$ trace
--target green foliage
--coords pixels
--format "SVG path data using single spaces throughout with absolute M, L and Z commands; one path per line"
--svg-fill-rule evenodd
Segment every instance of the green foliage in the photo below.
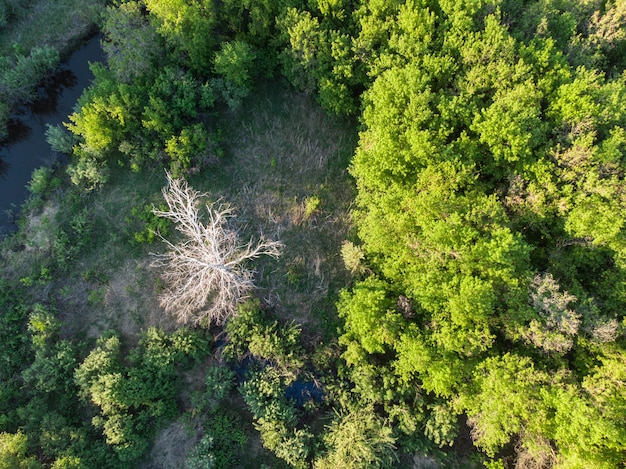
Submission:
M 31 193 L 36 196 L 41 197 L 50 191 L 52 191 L 59 188 L 61 184 L 61 180 L 57 177 L 53 176 L 53 170 L 47 167 L 41 167 L 34 170 L 31 176 L 31 179 L 28 184 L 28 188 Z
M 256 422 L 255 427 L 260 433 L 264 446 L 270 450 L 279 458 L 288 463 L 290 467 L 301 469 L 310 467 L 308 461 L 311 450 L 311 444 L 313 437 L 311 433 L 304 429 L 291 428 L 282 421 L 274 421 L 261 418 Z
M 74 370 L 78 365 L 77 348 L 67 341 L 59 341 L 36 351 L 35 358 L 32 364 L 23 371 L 22 375 L 25 385 L 35 395 L 44 396 L 48 399 L 56 399 L 55 407 L 64 412 L 71 412 L 75 404 L 76 391 L 73 381 Z
M 71 180 L 74 184 L 87 190 L 92 190 L 103 185 L 109 180 L 110 174 L 108 165 L 101 163 L 87 156 L 80 159 L 80 160 L 68 166 L 67 171 Z
M 148 329 L 141 338 L 139 346 L 130 352 L 127 366 L 122 360 L 120 339 L 115 336 L 103 337 L 75 372 L 75 380 L 83 399 L 94 404 L 99 410 L 93 421 L 95 427 L 101 428 L 108 444 L 114 448 L 120 460 L 128 463 L 138 460 L 148 448 L 150 439 L 161 425 L 176 415 L 176 398 L 179 387 L 180 366 L 185 367 L 193 360 L 197 360 L 208 351 L 208 342 L 200 335 L 182 329 L 170 336 L 156 329 Z
M 28 56 L 17 54 L 13 60 L 8 60 L 2 57 L 0 59 L 3 63 L 2 71 L 0 71 L 0 96 L 4 102 L 13 103 L 30 101 L 34 98 L 36 85 L 47 76 L 52 69 L 56 68 L 59 62 L 59 52 L 51 46 L 33 48 Z
M 96 81 L 78 104 L 68 126 L 71 136 L 51 127 L 47 136 L 53 148 L 74 153 L 69 173 L 74 182 L 90 189 L 103 184 L 114 166 L 135 170 L 162 163 L 177 175 L 197 171 L 212 160 L 213 105 L 220 100 L 234 110 L 251 91 L 256 78 L 277 66 L 294 86 L 313 93 L 328 112 L 354 114 L 361 109 L 359 144 L 349 169 L 359 190 L 352 215 L 359 240 L 341 249 L 346 265 L 360 280 L 338 297 L 337 310 L 344 322 L 335 359 L 343 363 L 323 364 L 331 403 L 343 409 L 316 443 L 296 404 L 285 398 L 285 389 L 306 372 L 300 327 L 270 319 L 255 302 L 247 303 L 227 325 L 227 356 L 248 362 L 249 374 L 240 389 L 265 446 L 292 467 L 393 467 L 395 450 L 454 445 L 459 422 L 467 418 L 475 445 L 491 459 L 491 466 L 504 467 L 501 451 L 518 467 L 620 467 L 624 458 L 624 309 L 626 305 L 626 203 L 624 197 L 626 12 L 622 2 L 431 0 L 402 2 L 325 0 L 315 1 L 149 0 L 120 2 L 109 8 L 103 23 L 110 69 L 95 66 Z M 77 364 L 77 347 L 57 339 L 51 310 L 36 305 L 30 318 L 16 287 L 1 292 L 0 345 L 2 382 L 0 431 L 23 429 L 31 446 L 41 442 L 43 459 L 59 467 L 100 467 L 107 454 L 66 412 L 78 388 L 84 402 L 95 404 L 95 423 L 124 464 L 132 467 L 144 452 L 154 431 L 175 413 L 179 366 L 203 355 L 208 346 L 203 338 L 186 332 L 170 336 L 151 329 L 127 355 L 116 337 L 103 338 L 76 371 L 74 384 L 68 378 Z M 245 443 L 237 421 L 216 411 L 234 384 L 233 372 L 218 366 L 207 373 L 206 409 L 215 413 L 205 426 L 206 434 L 187 461 L 192 467 L 231 467 L 240 463 L 233 451 Z M 12 103 L 31 99 L 34 86 L 56 59 L 52 50 L 35 50 L 0 60 L 0 124 L 7 121 Z M 76 206 L 59 220 L 51 257 L 66 272 L 97 235 L 91 214 Z M 152 230 L 164 230 L 143 207 L 132 212 L 139 227 L 137 242 L 151 242 Z M 54 188 L 53 176 L 42 169 L 32 176 L 31 192 L 41 195 Z M 0 3 L 0 22 L 19 14 L 16 1 Z M 305 218 L 313 217 L 320 202 L 312 196 L 304 205 Z M 52 278 L 24 277 L 23 286 L 40 287 Z M 301 272 L 292 268 L 286 279 L 296 283 Z
M 291 425 L 295 424 L 297 417 L 297 412 L 295 406 L 285 398 L 284 394 L 286 387 L 284 380 L 277 369 L 272 367 L 267 367 L 266 369 L 254 373 L 241 385 L 240 390 L 245 401 L 253 415 L 257 419 L 262 419 L 267 422 L 276 422 Z
M 137 171 L 151 160 L 161 160 L 166 155 L 170 161 L 170 170 L 177 174 L 182 174 L 194 167 L 198 168 L 213 159 L 208 153 L 211 136 L 205 124 L 198 122 L 201 113 L 207 111 L 215 102 L 215 91 L 211 85 L 198 81 L 189 73 L 178 67 L 167 66 L 157 71 L 152 68 L 135 80 L 125 83 L 118 80 L 111 70 L 94 65 L 95 82 L 83 95 L 79 101 L 76 112 L 69 116 L 70 123 L 65 124 L 75 137 L 77 143 L 73 150 L 76 160 L 67 168 L 74 183 L 92 189 L 107 182 L 110 161 L 116 158 L 119 164 Z
M 32 359 L 32 355 L 26 334 L 28 315 L 28 309 L 24 303 L 24 294 L 21 289 L 0 279 L 0 323 L 0 376 L 2 376 L 2 386 L 0 386 L 0 431 L 13 431 L 15 427 L 15 410 L 23 400 L 24 396 L 20 391 L 20 384 L 19 374 L 22 368 Z
M 284 376 L 279 368 L 272 366 L 267 366 L 263 369 L 252 373 L 240 387 L 240 391 L 255 420 L 255 428 L 259 431 L 264 446 L 273 452 L 278 457 L 287 462 L 291 467 L 302 468 L 308 467 L 308 460 L 311 453 L 311 445 L 313 441 L 313 436 L 307 428 L 298 428 L 298 412 L 294 403 L 288 400 L 285 396 L 286 389 L 292 378 Z
M 0 468 L 5 469 L 36 469 L 44 467 L 32 456 L 27 456 L 28 437 L 20 432 L 14 434 L 0 433 Z
M 365 268 L 363 262 L 365 255 L 363 251 L 360 247 L 349 241 L 345 241 L 342 245 L 341 253 L 344 264 L 346 268 L 353 274 L 357 273 L 361 274 L 365 272 Z
M 402 390 L 414 384 L 426 393 L 413 415 L 427 414 L 422 429 L 437 445 L 449 445 L 455 437 L 456 415 L 468 414 L 476 444 L 492 456 L 514 440 L 520 441 L 520 460 L 549 461 L 551 444 L 560 458 L 571 452 L 563 440 L 557 441 L 551 429 L 561 426 L 547 397 L 552 388 L 577 390 L 591 368 L 573 369 L 558 357 L 570 352 L 596 361 L 602 352 L 586 348 L 595 327 L 606 343 L 616 339 L 615 305 L 625 306 L 622 289 L 604 282 L 623 278 L 623 200 L 617 195 L 623 183 L 623 107 L 616 106 L 625 90 L 621 72 L 610 76 L 590 65 L 608 59 L 592 44 L 603 20 L 615 26 L 620 22 L 611 3 L 606 11 L 573 2 L 466 2 L 437 1 L 363 6 L 355 16 L 360 29 L 350 31 L 352 49 L 329 47 L 331 14 L 289 10 L 282 19 L 291 39 L 286 70 L 308 87 L 329 82 L 337 86 L 337 68 L 343 58 L 365 56 L 371 85 L 364 79 L 361 138 L 350 169 L 358 188 L 355 219 L 362 248 L 350 265 L 375 274 L 341 295 L 337 308 L 345 320 L 342 338 L 349 375 L 361 400 L 399 410 L 414 396 Z M 601 451 L 571 458 L 593 464 L 603 450 L 610 453 L 608 441 Z M 585 408 L 581 421 L 590 422 L 600 403 Z M 564 377 L 549 381 L 547 373 Z M 582 60 L 588 67 L 571 67 Z
M 79 198 L 68 197 L 65 202 L 69 205 L 66 213 L 59 212 L 57 215 L 58 230 L 55 235 L 52 247 L 52 257 L 55 262 L 55 267 L 61 271 L 68 269 L 70 265 L 77 257 L 82 252 L 89 248 L 93 247 L 94 223 L 93 217 L 85 206 L 83 206 Z
M 242 423 L 239 418 L 227 413 L 217 413 L 210 416 L 205 428 L 205 434 L 191 451 L 186 460 L 186 464 L 189 469 L 202 469 L 223 468 L 225 469 L 239 467 L 241 453 L 244 449 L 247 442 L 247 437 L 241 427 Z
M 200 161 L 206 153 L 209 146 L 210 137 L 204 125 L 198 123 L 188 127 L 184 127 L 178 136 L 173 136 L 165 142 L 165 151 L 172 160 L 172 175 L 175 177 L 180 177 L 182 172 L 186 169 L 190 168 L 196 161 Z
M 397 460 L 394 445 L 395 441 L 391 428 L 380 419 L 371 408 L 363 408 L 342 416 L 337 415 L 324 436 L 324 441 L 326 448 L 326 453 L 315 461 L 314 468 L 319 469 L 343 467 L 350 468 L 392 468 Z
M 218 44 L 219 9 L 217 3 L 213 0 L 202 0 L 195 2 L 191 2 L 183 0 L 146 0 L 145 3 L 151 17 L 159 33 L 173 50 L 172 57 L 185 58 L 190 69 L 198 76 L 206 76 L 211 72 L 213 52 Z
M 550 404 L 554 406 L 556 412 L 553 438 L 562 450 L 562 466 L 567 467 L 580 467 L 581 463 L 591 467 L 618 467 L 623 461 L 623 443 L 625 435 L 624 427 L 620 423 L 620 417 L 626 408 L 626 401 L 623 390 L 626 380 L 626 363 L 623 350 L 618 351 L 608 351 L 600 359 L 600 363 L 584 378 L 581 388 L 571 385 L 552 389 L 550 396 Z
M 354 53 L 351 47 L 351 37 L 329 26 L 326 22 L 332 23 L 338 19 L 350 18 L 344 10 L 336 10 L 327 4 L 323 9 L 329 17 L 320 19 L 309 11 L 291 7 L 286 8 L 277 21 L 278 28 L 281 33 L 281 41 L 284 48 L 281 53 L 283 72 L 287 79 L 298 88 L 309 91 L 316 90 L 319 94 L 319 101 L 328 111 L 339 114 L 353 113 L 356 108 L 353 90 L 363 84 L 365 77 L 358 71 Z M 353 25 L 349 24 L 345 27 L 349 31 Z
M 60 125 L 54 125 L 46 124 L 46 140 L 52 149 L 54 151 L 65 154 L 71 154 L 75 143 L 75 141 L 72 135 Z
M 249 92 L 251 85 L 252 77 L 251 73 L 253 68 L 256 55 L 252 46 L 242 41 L 224 42 L 214 56 L 214 71 L 225 80 Z
M 123 83 L 128 83 L 144 74 L 151 73 L 155 62 L 162 55 L 164 51 L 161 39 L 153 27 L 142 13 L 142 2 L 128 1 L 107 8 L 102 27 L 106 40 L 102 42 L 103 49 L 107 55 L 107 64 L 118 80 Z
M 403 322 L 401 315 L 395 311 L 394 302 L 388 292 L 389 288 L 386 283 L 373 277 L 371 277 L 356 285 L 351 295 L 343 291 L 338 306 L 339 315 L 345 318 L 346 323 L 345 328 L 351 332 L 341 339 L 348 346 L 345 355 L 348 364 L 358 364 L 358 359 L 352 357 L 351 345 L 358 346 L 370 354 L 384 354 L 390 345 L 394 343 Z
M 229 320 L 226 327 L 230 342 L 225 353 L 233 357 L 242 358 L 249 352 L 257 359 L 269 361 L 283 373 L 293 377 L 303 365 L 302 352 L 299 341 L 300 327 L 294 324 L 280 326 L 278 321 L 271 321 L 260 309 L 258 302 L 250 301 L 241 305 L 237 315 Z
M 206 388 L 205 399 L 219 401 L 226 398 L 233 389 L 234 389 L 236 381 L 236 373 L 231 369 L 223 365 L 219 365 L 210 368 L 207 372 L 205 380 Z
M 28 330 L 31 334 L 31 340 L 34 348 L 40 350 L 44 348 L 51 340 L 56 338 L 60 324 L 58 320 L 51 311 L 41 304 L 35 304 L 32 311 L 29 316 L 28 326 Z
M 476 443 L 491 455 L 509 441 L 512 435 L 519 433 L 523 428 L 532 433 L 537 430 L 537 424 L 545 420 L 547 410 L 541 403 L 541 388 L 549 379 L 545 373 L 535 370 L 530 359 L 509 354 L 485 360 L 477 369 L 475 379 L 480 391 L 476 396 L 469 413 Z
M 449 406 L 444 403 L 428 406 L 430 414 L 425 424 L 424 433 L 427 437 L 440 447 L 447 446 L 451 446 L 458 434 L 458 416 L 453 413 Z
M 142 229 L 133 233 L 133 241 L 138 244 L 151 243 L 156 239 L 158 234 L 167 238 L 171 225 L 171 221 L 165 218 L 154 215 L 154 206 L 150 205 L 145 205 L 142 207 L 133 207 L 131 210 L 131 216 L 127 218 L 126 223 L 133 225 L 140 225 Z M 166 206 L 162 204 L 157 207 L 158 210 L 165 210 Z

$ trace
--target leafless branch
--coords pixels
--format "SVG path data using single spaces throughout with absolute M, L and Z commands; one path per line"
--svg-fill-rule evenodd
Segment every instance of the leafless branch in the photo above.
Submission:
M 155 215 L 171 220 L 184 238 L 176 244 L 159 235 L 168 248 L 164 254 L 154 254 L 153 266 L 162 269 L 161 276 L 167 288 L 160 298 L 161 304 L 169 312 L 173 313 L 180 323 L 209 323 L 222 324 L 236 312 L 237 305 L 245 299 L 254 287 L 253 278 L 254 271 L 249 268 L 249 261 L 265 255 L 277 258 L 280 253 L 281 243 L 263 238 L 255 242 L 252 238 L 246 243 L 240 243 L 238 231 L 229 226 L 228 220 L 234 216 L 232 208 L 220 202 L 206 204 L 207 223 L 202 222 L 199 207 L 202 199 L 209 196 L 192 189 L 184 179 L 174 179 L 167 173 L 168 184 L 162 191 L 168 210 L 152 210 Z

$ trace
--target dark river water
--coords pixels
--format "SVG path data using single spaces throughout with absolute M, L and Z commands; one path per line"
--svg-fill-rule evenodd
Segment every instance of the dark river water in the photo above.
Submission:
M 0 149 L 0 238 L 16 229 L 15 220 L 21 205 L 28 196 L 27 184 L 30 180 L 33 170 L 39 167 L 52 165 L 58 157 L 50 148 L 45 139 L 46 124 L 56 125 L 67 120 L 83 90 L 92 82 L 93 75 L 89 69 L 89 62 L 104 61 L 104 55 L 99 43 L 99 38 L 97 35 L 82 47 L 74 52 L 68 61 L 63 63 L 48 88 L 39 90 L 40 99 L 15 117 L 9 128 L 9 142 Z

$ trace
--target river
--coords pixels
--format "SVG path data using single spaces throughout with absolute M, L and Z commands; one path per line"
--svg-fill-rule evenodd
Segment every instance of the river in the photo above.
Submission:
M 96 36 L 72 54 L 70 58 L 62 64 L 51 85 L 45 90 L 39 90 L 42 98 L 15 116 L 9 130 L 9 142 L 0 149 L 0 238 L 16 229 L 15 221 L 21 205 L 27 198 L 29 194 L 27 186 L 34 168 L 51 165 L 59 158 L 50 148 L 45 139 L 46 124 L 57 125 L 67 120 L 84 89 L 92 82 L 93 76 L 89 68 L 89 62 L 104 61 L 104 55 L 99 43 L 100 37 Z

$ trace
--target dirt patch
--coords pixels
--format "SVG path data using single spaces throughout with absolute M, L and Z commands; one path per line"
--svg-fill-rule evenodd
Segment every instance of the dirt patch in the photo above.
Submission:
M 59 308 L 63 321 L 63 335 L 69 337 L 78 335 L 93 339 L 102 335 L 105 331 L 113 329 L 132 342 L 136 341 L 142 330 L 152 327 L 157 327 L 167 331 L 173 331 L 177 326 L 174 320 L 159 305 L 157 288 L 159 275 L 149 265 L 149 259 L 129 259 L 118 268 L 107 272 L 108 281 L 101 282 L 81 279 L 72 279 L 59 287 Z
M 198 423 L 184 423 L 180 421 L 176 421 L 158 433 L 152 449 L 146 461 L 141 465 L 141 469 L 182 469 L 186 467 L 185 462 L 188 454 L 198 441 L 202 435 L 202 430 Z

